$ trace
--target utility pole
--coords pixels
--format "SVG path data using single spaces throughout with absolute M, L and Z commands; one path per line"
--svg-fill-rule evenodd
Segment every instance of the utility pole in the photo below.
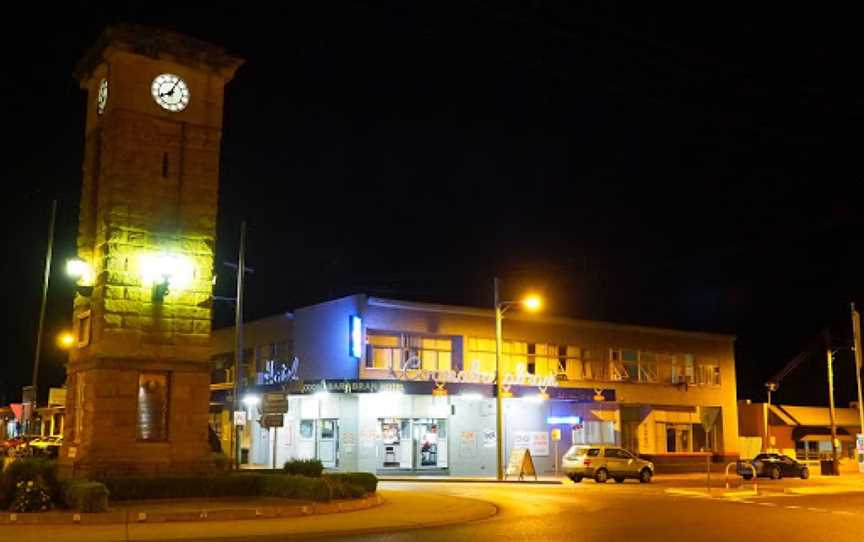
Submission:
M 55 198 L 52 202 L 49 229 L 49 233 L 46 253 L 41 304 L 40 313 L 38 324 L 36 345 L 32 381 L 32 393 L 31 418 L 38 401 L 38 382 L 40 359 L 41 355 L 44 323 L 46 309 L 48 288 L 50 276 L 53 251 L 54 232 L 55 226 L 57 206 L 57 201 Z M 28 418 L 28 430 L 31 422 Z
M 831 429 L 832 460 L 832 474 L 839 475 L 836 423 L 833 382 L 833 353 L 831 347 L 830 338 L 827 347 L 828 390 L 829 394 L 829 409 Z
M 235 310 L 235 351 L 234 384 L 234 414 L 239 410 L 242 403 L 240 396 L 241 392 L 242 365 L 244 356 L 243 311 L 243 282 L 245 271 L 246 222 L 242 220 L 241 225 L 237 275 L 237 288 Z M 237 470 L 239 470 L 241 462 L 240 427 L 232 418 L 234 442 L 232 450 Z
M 860 314 L 856 311 L 854 301 L 851 306 L 853 333 L 853 347 L 855 359 L 855 369 L 857 386 L 860 435 L 856 437 L 856 455 L 859 465 L 859 471 L 864 471 L 864 457 L 861 457 L 861 452 L 859 440 L 864 434 L 864 400 L 862 400 L 862 382 L 861 378 L 862 362 L 862 352 L 861 329 Z
M 503 435 L 503 411 L 502 360 L 503 341 L 502 338 L 502 323 L 503 315 L 500 303 L 499 290 L 499 282 L 496 276 L 494 279 L 494 299 L 496 334 L 496 441 L 497 447 L 497 480 L 500 481 L 504 480 L 505 458 Z
M 772 397 L 772 392 L 776 391 L 778 386 L 773 382 L 766 383 L 767 397 L 767 402 L 763 411 L 763 419 L 765 440 L 764 447 L 764 451 L 768 452 L 771 446 L 770 437 L 770 426 L 769 421 Z

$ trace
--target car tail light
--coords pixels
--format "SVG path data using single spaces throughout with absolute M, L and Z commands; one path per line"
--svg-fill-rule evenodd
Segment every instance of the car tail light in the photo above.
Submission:
M 583 461 L 583 465 L 586 466 L 590 466 L 591 464 L 591 460 L 587 460 L 587 459 Z

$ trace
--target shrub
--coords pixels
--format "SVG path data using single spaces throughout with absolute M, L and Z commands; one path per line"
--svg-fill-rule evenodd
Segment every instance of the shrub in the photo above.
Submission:
M 238 474 L 236 475 L 222 475 L 202 477 L 118 478 L 111 478 L 102 480 L 110 494 L 112 499 L 117 501 L 151 499 L 182 498 L 232 497 L 237 496 L 253 496 L 258 494 L 261 475 L 251 474 Z
M 321 479 L 325 481 L 329 489 L 331 499 L 351 499 L 363 497 L 365 493 L 364 489 L 357 485 L 350 483 L 346 478 L 338 476 L 325 476 Z
M 63 499 L 66 506 L 73 510 L 91 513 L 108 511 L 108 499 L 109 493 L 105 485 L 99 482 L 95 482 L 86 480 L 71 480 L 64 483 L 62 487 L 63 493 Z
M 260 478 L 261 482 L 261 495 L 286 498 L 290 498 L 310 500 L 321 502 L 328 502 L 331 498 L 331 489 L 327 482 L 321 478 L 313 478 L 301 476 L 285 475 L 281 476 L 264 476 Z
M 325 478 L 334 479 L 338 479 L 343 483 L 359 487 L 364 493 L 371 494 L 376 492 L 378 480 L 375 474 L 363 472 L 352 472 L 348 473 L 333 473 L 324 475 Z
M 48 485 L 41 479 L 36 480 L 22 480 L 16 483 L 16 487 L 13 499 L 9 509 L 13 512 L 43 512 L 53 508 L 53 502 Z
M 293 475 L 304 476 L 313 478 L 317 478 L 321 476 L 323 471 L 323 465 L 321 461 L 317 459 L 296 459 L 285 462 L 283 469 L 286 474 Z
M 19 482 L 41 482 L 41 485 L 53 502 L 58 502 L 58 486 L 56 474 L 56 467 L 53 461 L 43 458 L 20 458 L 12 462 L 0 476 L 0 497 L 6 497 L 0 503 L 0 508 L 10 507 L 12 501 L 16 496 Z

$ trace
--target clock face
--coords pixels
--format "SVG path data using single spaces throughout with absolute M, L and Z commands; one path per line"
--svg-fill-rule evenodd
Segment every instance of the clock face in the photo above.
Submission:
M 160 106 L 167 110 L 175 112 L 184 110 L 188 104 L 190 97 L 189 89 L 185 81 L 176 75 L 170 74 L 161 74 L 154 79 L 151 86 L 151 92 L 154 99 Z
M 99 115 L 103 114 L 107 103 L 108 97 L 108 83 L 107 79 L 103 78 L 99 85 L 97 97 L 97 112 Z

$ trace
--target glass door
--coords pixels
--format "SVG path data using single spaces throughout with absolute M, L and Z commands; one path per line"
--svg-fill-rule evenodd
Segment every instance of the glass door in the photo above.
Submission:
M 338 419 L 320 419 L 317 438 L 317 443 L 318 457 L 325 468 L 336 468 L 338 465 Z
M 416 444 L 415 465 L 418 470 L 431 469 L 441 469 L 447 467 L 447 444 L 446 419 L 415 419 L 413 425 L 413 439 Z

